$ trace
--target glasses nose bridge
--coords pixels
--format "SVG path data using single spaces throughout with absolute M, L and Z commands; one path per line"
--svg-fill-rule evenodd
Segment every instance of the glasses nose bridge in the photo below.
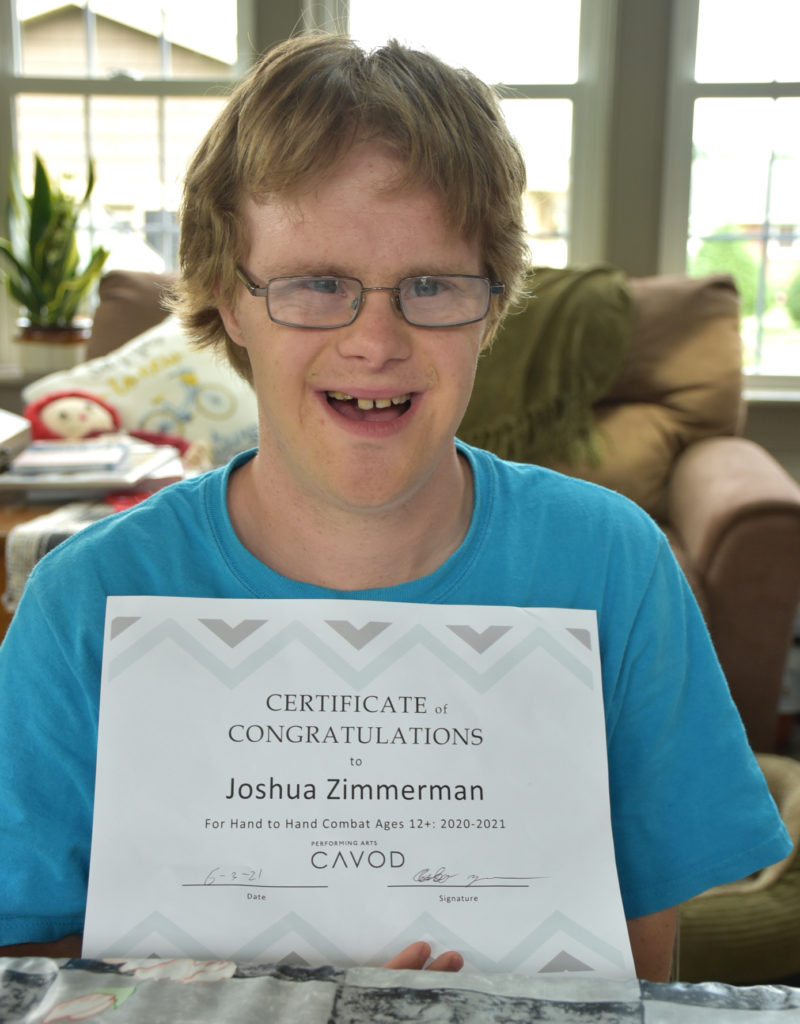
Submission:
M 399 286 L 363 286 L 362 284 L 358 297 L 353 303 L 354 311 L 354 319 L 360 312 L 364 304 L 366 293 L 378 291 L 386 291 L 392 293 L 391 298 L 392 304 L 397 312 L 406 320 L 400 299 L 400 290 Z

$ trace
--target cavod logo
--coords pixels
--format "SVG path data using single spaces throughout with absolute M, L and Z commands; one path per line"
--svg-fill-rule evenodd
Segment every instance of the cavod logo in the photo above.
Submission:
M 394 869 L 402 867 L 405 863 L 405 858 L 403 852 L 394 850 L 385 852 L 375 848 L 369 851 L 359 850 L 337 851 L 333 856 L 331 851 L 317 850 L 311 855 L 311 865 L 318 870 L 341 869 L 351 870 L 364 868 L 379 869 L 387 867 Z

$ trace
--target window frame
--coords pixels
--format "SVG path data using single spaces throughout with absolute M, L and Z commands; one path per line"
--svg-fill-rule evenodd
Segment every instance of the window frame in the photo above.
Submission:
M 490 83 L 502 99 L 565 99 L 572 103 L 572 114 L 569 199 L 567 217 L 567 250 L 569 264 L 585 264 L 604 260 L 607 228 L 607 208 L 604 198 L 607 192 L 609 168 L 609 145 L 614 72 L 617 11 L 617 0 L 582 0 L 580 7 L 578 74 L 575 83 L 534 84 L 521 82 Z M 347 0 L 309 0 L 315 15 L 315 27 L 326 29 L 347 26 Z M 535 247 L 532 256 L 536 263 Z
M 581 4 L 578 80 L 574 83 L 553 86 L 506 82 L 496 86 L 502 98 L 567 99 L 573 106 L 570 190 L 568 213 L 568 259 L 571 264 L 583 264 L 605 260 L 608 180 L 618 0 L 584 0 Z M 19 41 L 14 39 L 13 0 L 0 0 L 0 153 L 15 153 L 14 103 L 18 93 L 82 96 L 86 101 L 97 96 L 153 97 L 161 100 L 173 97 L 207 96 L 210 89 L 219 94 L 224 85 L 219 79 L 128 79 L 29 76 L 17 75 L 15 58 Z M 238 0 L 239 38 L 237 73 L 241 73 L 257 54 L 298 28 L 343 31 L 347 24 L 347 0 L 277 0 L 267 5 L 254 0 Z M 0 363 L 13 363 L 10 340 L 13 335 L 15 313 L 4 289 L 0 295 Z M 7 185 L 4 173 L 0 172 L 0 224 L 5 232 Z
M 666 114 L 663 177 L 659 246 L 659 272 L 686 274 L 686 254 L 689 231 L 694 105 L 696 100 L 706 98 L 769 98 L 800 97 L 800 82 L 751 82 L 733 83 L 699 82 L 694 78 L 700 0 L 673 0 L 673 18 L 670 45 L 670 73 Z M 800 374 L 778 376 L 760 373 L 756 370 L 746 374 L 744 392 L 746 400 L 800 401 Z
M 209 78 L 162 78 L 54 77 L 38 75 L 25 75 L 18 72 L 20 41 L 14 11 L 14 0 L 0 0 L 0 155 L 17 153 L 15 114 L 16 99 L 19 94 L 72 96 L 81 99 L 86 104 L 95 97 L 151 98 L 160 104 L 172 97 L 188 98 L 221 95 L 230 90 L 252 60 L 255 52 L 253 47 L 258 9 L 257 0 L 237 0 L 237 28 L 238 56 L 231 79 Z M 4 287 L 0 291 L 0 365 L 15 366 L 15 357 L 11 341 L 15 332 L 16 309 Z M 8 193 L 7 158 L 0 169 L 0 231 L 5 235 L 7 228 L 6 216 Z M 163 154 L 164 138 L 164 121 L 160 116 L 159 132 Z

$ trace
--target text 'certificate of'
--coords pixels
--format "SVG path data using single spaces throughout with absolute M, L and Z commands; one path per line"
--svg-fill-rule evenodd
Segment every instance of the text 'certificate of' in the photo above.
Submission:
M 593 611 L 343 601 L 290 601 L 125 597 L 109 599 L 103 665 L 94 824 L 84 956 L 151 956 L 378 966 L 415 940 L 428 940 L 436 953 L 456 948 L 472 969 L 491 972 L 596 971 L 607 977 L 633 977 L 633 966 L 616 874 L 609 809 L 604 711 L 596 621 Z

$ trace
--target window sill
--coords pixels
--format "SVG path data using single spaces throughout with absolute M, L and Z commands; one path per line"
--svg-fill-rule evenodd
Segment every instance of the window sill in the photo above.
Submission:
M 800 388 L 792 389 L 785 388 L 778 390 L 759 388 L 745 388 L 744 393 L 745 401 L 750 405 L 773 405 L 800 404 Z
M 800 404 L 800 377 L 794 376 L 754 376 L 745 378 L 743 389 L 744 400 L 750 405 L 771 405 L 776 406 L 788 404 Z

